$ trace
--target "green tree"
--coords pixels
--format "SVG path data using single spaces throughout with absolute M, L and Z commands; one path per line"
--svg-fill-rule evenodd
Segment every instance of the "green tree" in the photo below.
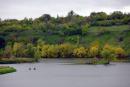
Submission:
M 51 20 L 51 16 L 48 14 L 44 14 L 40 17 L 39 18 L 40 20 L 45 22 L 46 24 Z
M 88 32 L 88 28 L 91 26 L 88 24 L 86 24 L 82 26 L 82 33 L 83 35 L 87 33 Z
M 123 14 L 121 11 L 114 11 L 110 16 L 111 19 L 122 19 L 124 15 Z
M 104 12 L 99 12 L 95 13 L 97 12 L 92 12 L 90 15 L 92 21 L 105 20 L 107 19 L 108 15 Z
M 9 58 L 12 57 L 12 46 L 10 45 L 6 45 L 4 52 L 4 56 Z
M 0 59 L 3 58 L 4 54 L 4 49 L 0 49 Z
M 103 49 L 101 52 L 101 56 L 107 60 L 108 61 L 110 61 L 114 58 L 116 58 L 116 55 L 109 50 L 107 49 Z
M 35 51 L 35 46 L 34 48 L 33 44 L 29 43 L 27 45 L 26 52 L 26 56 L 31 58 L 34 57 Z
M 38 39 L 37 44 L 37 45 L 41 46 L 45 45 L 45 43 L 42 39 Z
M 35 47 L 34 50 L 35 50 L 34 55 L 35 61 L 37 61 L 38 62 L 41 57 L 41 53 L 38 48 Z

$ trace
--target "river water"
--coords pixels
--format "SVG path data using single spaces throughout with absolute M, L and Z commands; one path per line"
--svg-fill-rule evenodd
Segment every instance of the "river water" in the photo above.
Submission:
M 67 62 L 64 60 L 59 60 L 61 61 L 55 60 L 45 60 L 39 63 L 35 63 L 15 64 L 8 64 L 8 66 L 12 66 L 16 68 L 17 70 L 17 72 L 1 75 L 0 76 L 0 87 L 130 87 L 130 63 L 112 63 L 109 65 L 81 65 L 71 64 L 71 62 Z M 35 66 L 36 70 L 33 69 Z M 28 69 L 31 68 L 31 70 Z

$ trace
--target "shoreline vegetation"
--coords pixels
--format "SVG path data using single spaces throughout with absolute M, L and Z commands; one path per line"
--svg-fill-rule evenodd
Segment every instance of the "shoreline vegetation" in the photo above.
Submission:
M 37 62 L 35 59 L 31 58 L 8 58 L 10 59 L 5 58 L 1 58 L 0 63 L 1 64 L 13 64 L 28 63 L 33 63 L 40 62 L 42 59 L 42 61 L 46 61 L 47 59 L 52 60 L 56 60 L 54 59 L 58 60 L 56 59 L 60 60 L 59 59 L 62 61 L 62 60 L 65 61 L 63 60 L 68 60 L 69 63 L 76 64 L 80 64 L 93 65 L 108 64 L 110 64 L 110 62 L 119 62 L 126 63 L 130 63 L 130 59 L 128 58 L 123 59 L 113 58 L 113 60 L 109 60 L 105 59 L 101 58 L 103 59 L 96 58 L 49 58 L 39 59 Z
M 0 66 L 0 75 L 2 74 L 13 73 L 11 72 L 16 72 L 16 69 L 12 67 L 6 66 Z
M 1 58 L 0 60 L 0 64 L 11 64 L 24 63 L 30 63 L 37 62 L 32 58 Z
M 11 50 L 7 53 L 8 58 L 0 58 L 0 64 L 8 64 L 17 63 L 28 63 L 37 62 L 41 59 L 48 58 L 71 58 L 86 58 L 87 61 L 90 57 L 91 59 L 91 61 L 85 63 L 88 64 L 109 64 L 110 61 L 127 61 L 126 55 L 127 57 L 127 55 L 125 51 L 122 47 L 118 46 L 114 46 L 107 44 L 106 44 L 103 46 L 101 46 L 99 42 L 95 42 L 93 43 L 88 47 L 86 47 L 80 44 L 81 45 L 78 45 L 67 43 L 62 44 L 58 45 L 53 45 L 44 43 L 44 41 L 40 40 L 39 39 L 36 45 L 30 44 L 26 46 L 26 45 L 19 43 L 14 43 L 14 45 L 10 47 Z M 27 57 L 30 56 L 30 58 Z M 15 58 L 12 58 L 13 57 Z

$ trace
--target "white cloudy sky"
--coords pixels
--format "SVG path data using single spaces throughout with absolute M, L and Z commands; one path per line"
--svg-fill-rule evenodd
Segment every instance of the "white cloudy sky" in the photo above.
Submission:
M 94 12 L 104 11 L 108 13 L 110 13 L 116 10 L 126 12 L 130 12 L 130 0 L 0 0 L 0 18 L 4 19 L 11 18 L 11 19 L 14 18 L 21 19 L 25 17 L 30 17 L 35 18 L 41 16 L 41 15 L 47 13 L 52 15 L 50 16 L 56 16 L 57 14 L 61 16 L 65 16 L 70 10 L 74 10 L 77 13 L 84 16 L 89 15 L 91 12 L 96 11 Z

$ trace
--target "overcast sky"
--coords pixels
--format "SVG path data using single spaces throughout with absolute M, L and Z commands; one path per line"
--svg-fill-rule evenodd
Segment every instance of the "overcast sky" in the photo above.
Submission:
M 50 16 L 57 16 L 57 13 L 60 16 L 66 16 L 69 11 L 72 10 L 73 10 L 78 14 L 85 16 L 90 14 L 90 13 L 95 11 L 96 12 L 103 11 L 109 13 L 114 12 L 112 11 L 117 11 L 130 12 L 130 0 L 0 0 L 0 18 L 5 19 L 9 18 L 11 19 L 15 18 L 19 19 L 23 19 L 25 17 L 30 17 L 35 18 L 41 16 L 41 15 L 47 13 L 52 15 Z

